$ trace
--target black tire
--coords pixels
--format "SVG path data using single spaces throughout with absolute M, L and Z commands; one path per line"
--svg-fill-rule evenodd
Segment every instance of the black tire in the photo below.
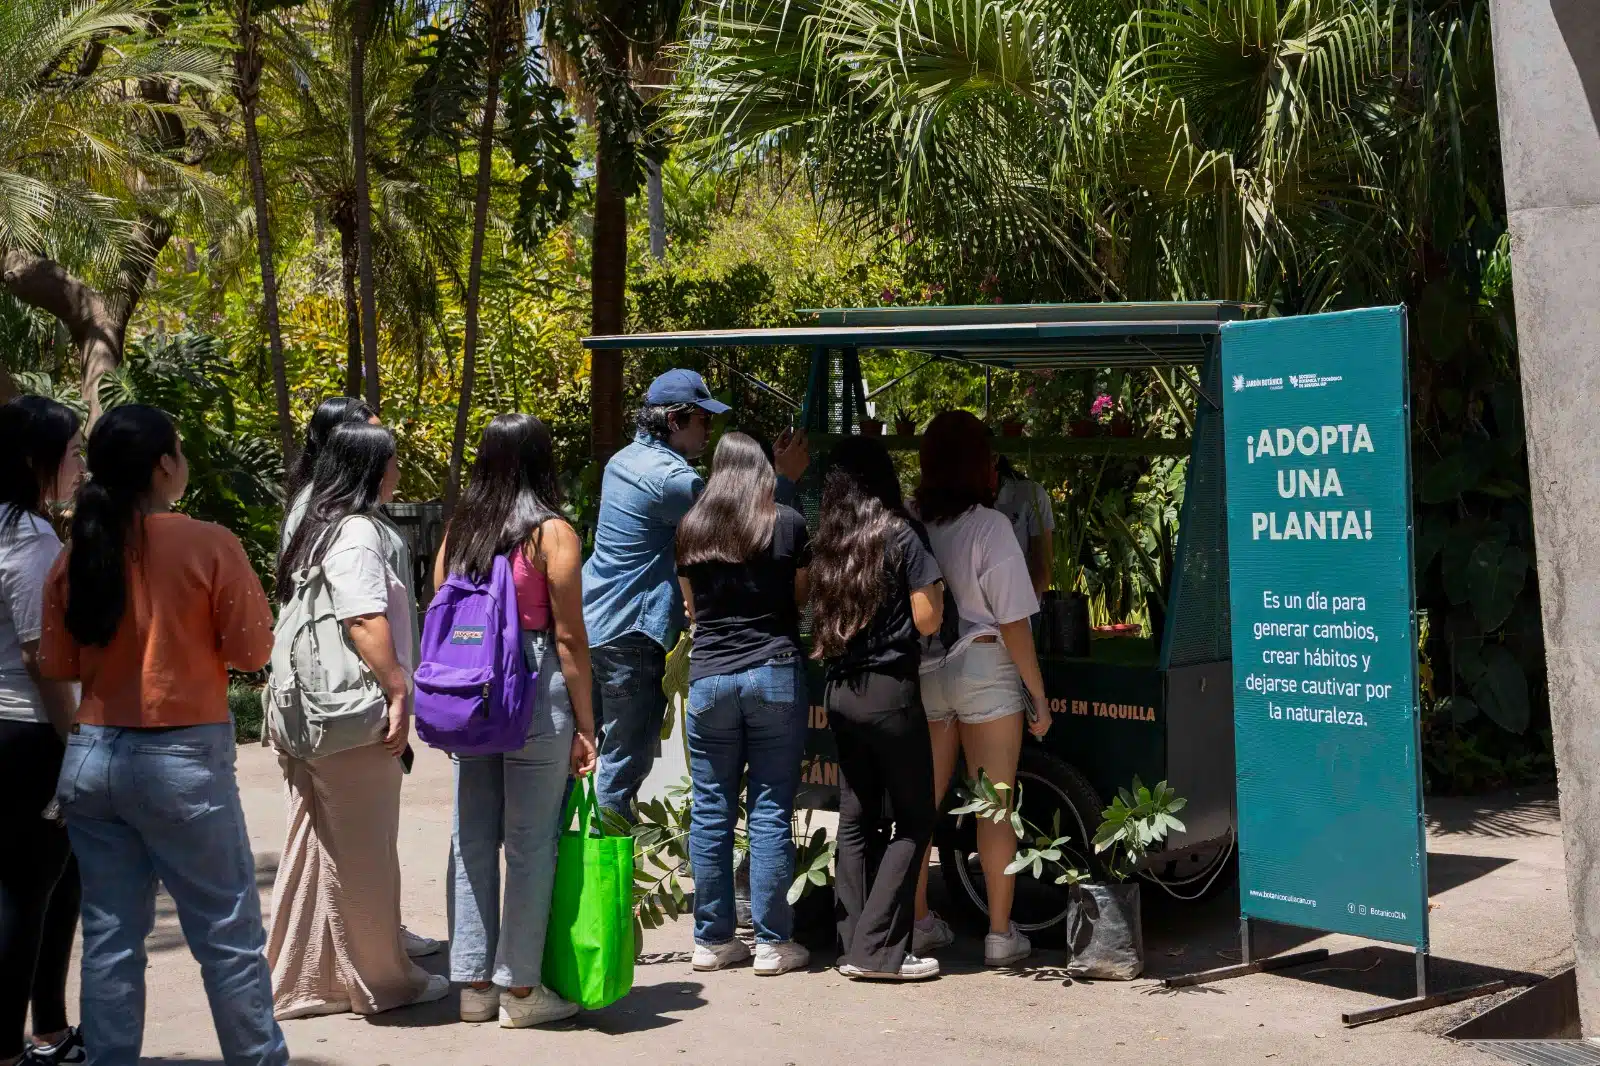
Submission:
M 1035 745 L 1026 743 L 1018 767 L 1021 812 L 1026 822 L 1049 834 L 1054 814 L 1060 812 L 1061 833 L 1073 838 L 1064 848 L 1063 861 L 1098 878 L 1104 870 L 1091 845 L 1103 805 L 1095 789 L 1075 767 Z M 939 843 L 940 869 L 953 912 L 951 917 L 976 932 L 987 931 L 988 912 L 981 868 L 977 858 L 975 821 L 969 815 Z M 1019 875 L 1011 918 L 1022 931 L 1030 933 L 1054 928 L 1064 923 L 1067 906 L 1067 886 L 1054 884 L 1058 872 L 1047 866 L 1038 880 L 1026 872 Z
M 1176 859 L 1154 865 L 1140 874 L 1142 880 L 1166 884 L 1166 891 L 1159 884 L 1148 887 L 1145 892 L 1150 895 L 1170 896 L 1183 903 L 1200 903 L 1234 889 L 1237 883 L 1239 871 L 1238 853 L 1231 835 L 1223 841 L 1204 845 Z

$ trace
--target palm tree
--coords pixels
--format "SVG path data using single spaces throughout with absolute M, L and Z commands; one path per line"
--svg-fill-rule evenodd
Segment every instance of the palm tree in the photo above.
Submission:
M 689 128 L 698 156 L 726 167 L 775 162 L 807 171 L 825 197 L 872 234 L 920 242 L 958 279 L 997 278 L 1001 289 L 1074 298 L 1197 296 L 1270 299 L 1286 274 L 1307 270 L 1325 243 L 1303 235 L 1369 224 L 1381 179 L 1362 109 L 1389 88 L 1388 17 L 1373 0 L 1179 0 L 1153 5 L 1095 0 L 970 0 L 730 0 L 708 10 L 689 36 L 673 116 Z
M 184 98 L 184 91 L 211 93 L 221 88 L 222 58 L 208 48 L 163 38 L 163 11 L 150 0 L 90 0 L 73 6 L 61 0 L 13 0 L 0 6 L 0 290 L 57 318 L 69 332 L 81 362 L 81 392 L 93 416 L 99 412 L 99 380 L 121 362 L 127 327 L 162 249 L 171 237 L 173 215 L 188 206 L 219 213 L 227 204 L 213 181 L 183 156 L 188 130 L 210 127 L 207 114 Z
M 321 10 L 312 6 L 304 14 L 269 19 L 265 55 L 272 76 L 265 79 L 272 121 L 269 167 L 278 175 L 283 206 L 330 226 L 337 236 L 337 277 L 346 319 L 345 392 L 361 395 L 365 357 L 359 279 L 359 231 L 356 202 L 357 170 L 351 148 L 348 108 L 351 50 L 340 46 Z M 373 136 L 366 139 L 377 204 L 373 245 L 375 304 L 383 309 L 391 340 L 425 346 L 439 308 L 438 277 L 453 278 L 459 252 L 459 233 L 450 204 L 449 178 L 454 160 L 403 137 L 413 76 L 409 44 L 385 34 L 371 40 L 366 54 L 364 99 Z M 409 5 L 400 12 L 402 22 L 417 11 Z
M 280 322 L 277 279 L 275 269 L 266 183 L 257 120 L 262 65 L 260 52 L 261 32 L 251 0 L 233 0 L 236 31 L 235 78 L 244 132 L 248 173 L 251 190 L 262 291 L 263 313 L 267 328 L 280 442 L 285 462 L 295 453 L 295 439 Z
M 592 103 L 598 140 L 593 200 L 591 331 L 597 335 L 623 332 L 627 265 L 627 201 L 645 176 L 639 146 L 660 150 L 650 143 L 654 132 L 653 111 L 640 97 L 637 75 L 677 38 L 687 0 L 543 0 L 547 38 L 570 65 L 573 82 L 580 84 Z M 621 352 L 594 352 L 591 356 L 592 450 L 602 462 L 623 444 Z
M 379 376 L 376 298 L 373 267 L 371 189 L 368 174 L 368 119 L 365 92 L 367 50 L 370 38 L 390 12 L 384 0 L 346 0 L 341 10 L 350 31 L 349 124 L 350 151 L 354 166 L 353 201 L 359 293 L 361 347 L 365 398 L 375 411 L 380 409 L 381 387 Z

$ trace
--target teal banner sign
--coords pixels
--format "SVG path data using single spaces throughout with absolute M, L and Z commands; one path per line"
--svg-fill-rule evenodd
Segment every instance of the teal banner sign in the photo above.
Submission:
M 1222 368 L 1242 912 L 1245 916 L 1427 949 L 1426 861 L 1418 748 L 1417 637 L 1413 590 L 1405 311 L 1397 307 L 1226 324 L 1222 330 Z

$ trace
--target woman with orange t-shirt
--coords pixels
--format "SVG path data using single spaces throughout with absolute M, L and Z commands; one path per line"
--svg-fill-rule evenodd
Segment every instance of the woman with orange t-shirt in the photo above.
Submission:
M 287 1064 L 289 1054 L 273 1011 L 254 864 L 234 773 L 234 736 L 226 698 L 228 669 L 259 670 L 269 661 L 273 615 L 237 538 L 221 527 L 170 511 L 186 489 L 188 467 L 172 422 L 155 408 L 127 404 L 104 414 L 89 436 L 86 458 L 90 479 L 78 490 L 68 545 L 46 579 L 39 660 L 45 679 L 81 682 L 82 696 L 56 789 L 82 878 L 82 1033 L 96 1066 L 136 1066 L 142 1041 L 147 936 L 152 929 L 157 878 L 173 898 L 186 941 L 199 964 L 223 1058 L 230 1066 Z

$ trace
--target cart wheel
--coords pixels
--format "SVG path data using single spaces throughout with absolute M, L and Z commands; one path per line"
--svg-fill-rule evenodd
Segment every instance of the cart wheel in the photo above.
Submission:
M 1059 812 L 1062 835 L 1072 837 L 1063 847 L 1063 863 L 1099 877 L 1104 869 L 1093 852 L 1092 839 L 1103 806 L 1093 786 L 1072 765 L 1032 744 L 1023 749 L 1018 770 L 1022 816 L 1031 824 L 1048 833 L 1054 817 Z M 987 930 L 988 914 L 985 886 L 977 852 L 975 821 L 969 816 L 940 848 L 940 869 L 957 919 L 979 931 Z M 1067 907 L 1067 886 L 1054 884 L 1055 873 L 1047 872 L 1038 879 L 1019 873 L 1011 918 L 1024 933 L 1047 930 L 1064 923 Z

